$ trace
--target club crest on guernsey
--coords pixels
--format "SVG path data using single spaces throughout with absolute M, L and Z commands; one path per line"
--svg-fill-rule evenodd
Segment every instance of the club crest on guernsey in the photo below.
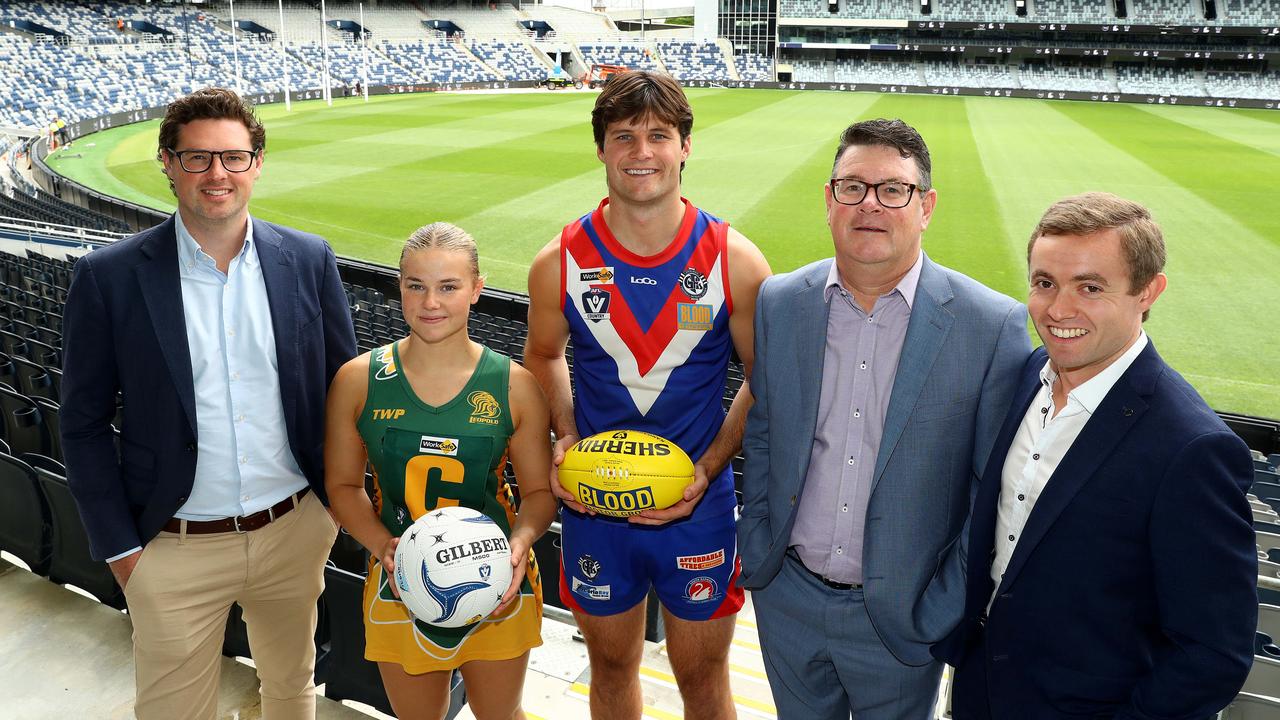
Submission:
M 681 288 L 689 298 L 696 301 L 700 299 L 706 295 L 709 288 L 707 279 L 704 275 L 694 268 L 691 267 L 684 270 L 679 276 L 678 281 Z
M 592 288 L 582 293 L 581 299 L 585 318 L 593 322 L 599 322 L 609 317 L 608 311 L 610 303 L 610 294 L 606 291 L 599 288 Z

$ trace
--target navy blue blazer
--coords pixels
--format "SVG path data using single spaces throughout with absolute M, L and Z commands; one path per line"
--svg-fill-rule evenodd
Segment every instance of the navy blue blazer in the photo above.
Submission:
M 64 355 L 61 426 L 68 481 L 89 537 L 92 556 L 100 561 L 149 542 L 187 499 L 193 485 L 198 445 L 192 367 L 186 332 L 179 274 L 175 222 L 172 217 L 164 223 L 86 255 L 76 263 L 64 311 Z M 275 339 L 282 402 L 291 450 L 313 490 L 325 500 L 323 465 L 324 413 L 328 386 L 340 366 L 355 355 L 356 345 L 348 304 L 331 247 L 320 237 L 254 219 L 253 233 L 267 291 Z M 117 390 L 123 396 L 123 410 L 118 455 L 112 432 Z
M 1005 421 L 981 483 L 971 522 L 965 620 L 934 653 L 958 668 L 952 716 L 963 720 L 984 704 L 964 676 L 985 666 L 987 695 L 993 719 L 1117 718 L 1136 719 L 1208 718 L 1230 703 L 1250 671 L 1257 614 L 1257 562 L 1251 514 L 1245 495 L 1253 477 L 1249 450 L 1149 343 L 1106 396 L 1047 483 L 1025 526 L 987 618 L 983 614 L 994 589 L 990 574 L 997 509 L 1005 458 L 1019 425 L 1040 386 L 1038 375 L 1048 356 L 1039 348 L 1023 368 L 1019 394 Z

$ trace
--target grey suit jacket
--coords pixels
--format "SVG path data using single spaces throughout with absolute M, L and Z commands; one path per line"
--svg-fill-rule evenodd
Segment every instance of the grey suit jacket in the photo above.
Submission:
M 1015 390 L 1020 368 L 1030 352 L 1025 306 L 965 276 L 931 262 L 926 255 L 894 383 L 874 473 L 863 544 L 864 592 L 869 615 L 883 643 L 905 664 L 922 665 L 931 661 L 929 645 L 947 635 L 961 618 L 964 602 L 965 528 L 979 478 Z M 744 588 L 764 588 L 777 574 L 787 548 L 808 469 L 817 418 L 828 310 L 823 291 L 832 258 L 765 281 L 757 300 L 755 319 L 755 362 L 750 384 L 755 399 L 744 436 L 743 506 L 737 532 Z

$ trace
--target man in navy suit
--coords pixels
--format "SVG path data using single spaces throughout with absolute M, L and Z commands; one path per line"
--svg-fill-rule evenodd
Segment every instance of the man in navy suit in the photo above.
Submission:
M 1015 388 L 1016 372 L 1031 350 L 1023 305 L 929 259 L 920 245 L 936 202 L 928 150 L 917 131 L 899 120 L 869 120 L 850 125 L 842 135 L 824 197 L 836 257 L 766 280 L 756 301 L 755 362 L 749 385 L 754 396 L 744 436 L 743 506 L 738 526 L 743 587 L 752 590 L 767 673 L 780 720 L 922 720 L 932 717 L 942 666 L 930 656 L 930 645 L 947 635 L 959 620 L 963 606 L 963 531 L 978 478 Z
M 134 629 L 138 719 L 212 718 L 216 712 L 220 650 L 231 603 L 241 604 L 261 682 L 263 716 L 270 720 L 314 717 L 314 633 L 324 562 L 338 528 L 324 507 L 322 453 L 325 396 L 331 378 L 356 351 L 350 316 L 332 249 L 318 237 L 250 218 L 246 207 L 263 163 L 266 132 L 249 107 L 231 90 L 207 88 L 172 102 L 160 127 L 159 153 L 179 210 L 161 225 L 88 254 L 77 262 L 64 313 L 63 441 L 69 480 L 96 559 L 106 560 L 127 598 Z M 124 407 L 117 445 L 112 426 L 119 392 Z
M 986 468 L 972 515 L 965 620 L 934 653 L 956 667 L 952 714 L 956 720 L 1090 718 L 1137 720 L 1209 718 L 1233 699 L 1249 672 L 1257 614 L 1255 541 L 1245 494 L 1253 476 L 1249 452 L 1182 377 L 1163 362 L 1143 330 L 1143 320 L 1165 288 L 1165 245 L 1159 228 L 1143 206 L 1106 193 L 1089 193 L 1061 200 L 1047 211 L 1032 235 L 1028 251 L 1031 317 L 1044 344 L 1023 367 L 1019 391 Z

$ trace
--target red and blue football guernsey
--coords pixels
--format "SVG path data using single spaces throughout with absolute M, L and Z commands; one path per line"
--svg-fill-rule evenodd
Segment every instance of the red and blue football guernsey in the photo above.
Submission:
M 727 262 L 728 224 L 684 201 L 685 214 L 673 242 L 659 254 L 645 257 L 630 252 L 615 239 L 604 221 L 605 199 L 597 209 L 565 227 L 560 238 L 561 304 L 572 340 L 575 420 L 581 437 L 610 430 L 633 429 L 657 434 L 679 445 L 695 462 L 711 444 L 724 420 L 723 394 L 732 345 L 728 322 L 732 311 Z M 737 611 L 742 593 L 732 585 L 737 566 L 733 532 L 736 504 L 731 469 L 726 467 L 710 484 L 692 516 L 656 528 L 603 517 L 589 517 L 567 510 L 563 513 L 562 598 L 571 605 L 600 616 L 625 611 L 641 600 L 652 582 L 667 609 L 685 619 L 703 619 Z

